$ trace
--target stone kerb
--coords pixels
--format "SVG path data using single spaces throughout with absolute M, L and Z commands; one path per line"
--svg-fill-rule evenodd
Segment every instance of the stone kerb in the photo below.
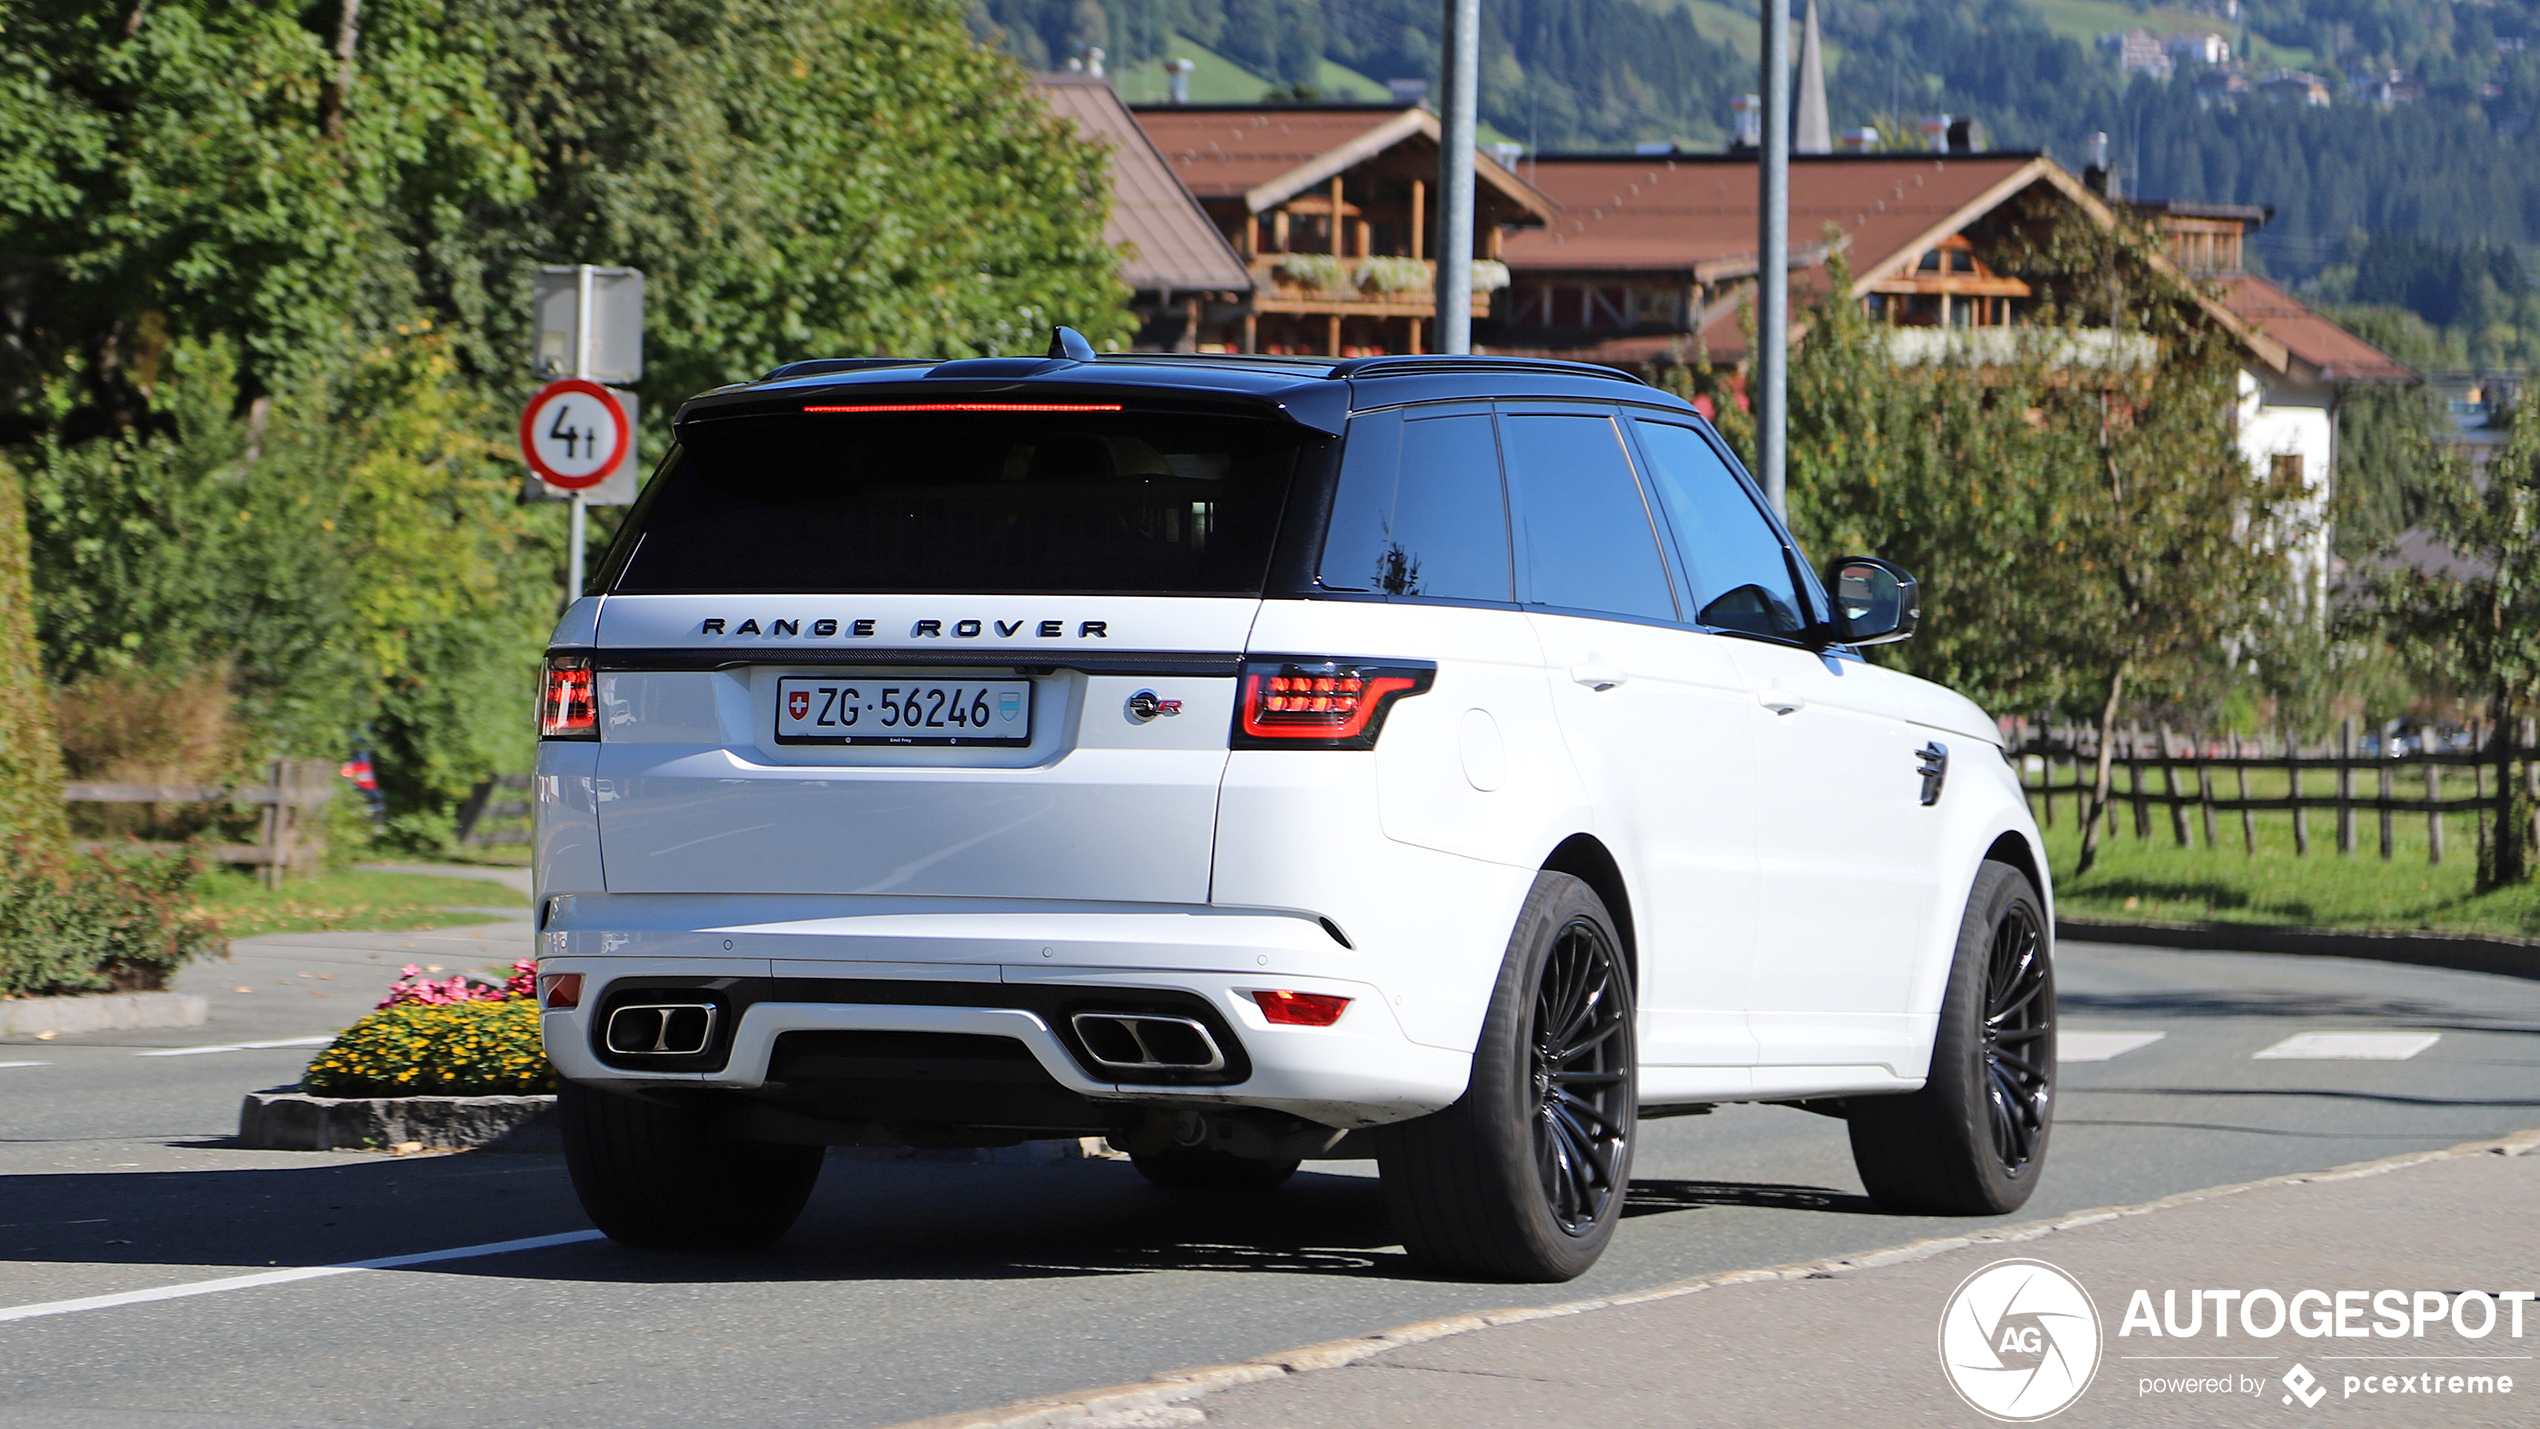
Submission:
M 200 996 L 167 992 L 135 992 L 0 1000 L 0 1037 L 198 1027 L 207 1021 L 207 1002 Z

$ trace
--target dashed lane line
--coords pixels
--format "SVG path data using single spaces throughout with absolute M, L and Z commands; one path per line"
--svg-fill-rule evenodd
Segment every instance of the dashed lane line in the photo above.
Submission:
M 133 1055 L 144 1057 L 170 1057 L 257 1050 L 321 1046 L 335 1041 L 334 1034 L 287 1039 L 152 1050 L 139 1052 Z
M 2414 1057 L 2441 1041 L 2441 1033 L 2354 1031 L 2317 1031 L 2295 1034 L 2253 1054 L 2253 1059 L 2318 1060 L 2373 1060 L 2404 1061 Z
M 2080 1030 L 2064 1029 L 2057 1034 L 2057 1059 L 2058 1063 L 2104 1062 L 2164 1039 L 2167 1033 L 2159 1031 Z
M 284 1269 L 84 1298 L 0 1308 L 0 1323 L 228 1292 L 364 1272 L 513 1253 L 602 1239 L 601 1231 L 585 1230 L 332 1265 Z

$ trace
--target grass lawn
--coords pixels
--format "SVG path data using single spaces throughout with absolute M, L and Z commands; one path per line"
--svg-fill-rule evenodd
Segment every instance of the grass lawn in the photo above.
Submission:
M 291 879 L 278 890 L 268 890 L 253 876 L 224 869 L 208 872 L 196 885 L 197 906 L 217 919 L 226 935 L 233 937 L 272 933 L 343 930 L 384 931 L 424 929 L 485 921 L 481 915 L 452 911 L 457 907 L 489 908 L 526 905 L 525 898 L 500 884 L 486 880 L 354 871 Z
M 2340 856 L 2333 812 L 2309 813 L 2310 853 L 2296 856 L 2290 813 L 2254 814 L 2257 853 L 2246 852 L 2239 814 L 2215 815 L 2216 844 L 2207 847 L 2200 814 L 2190 810 L 2190 847 L 2179 847 L 2166 810 L 2152 810 L 2152 838 L 2138 838 L 2131 810 L 2120 805 L 2118 835 L 2102 839 L 2098 864 L 2085 879 L 2074 877 L 2080 840 L 2071 800 L 2059 796 L 2056 827 L 2044 829 L 2060 912 L 2072 916 L 2128 921 L 2241 923 L 2299 927 L 2434 930 L 2540 937 L 2540 882 L 2478 896 L 2472 892 L 2476 863 L 2475 824 L 2465 815 L 2447 815 L 2445 860 L 2430 865 L 2425 816 L 2394 815 L 2392 859 L 2381 859 L 2378 816 L 2368 811 L 2356 814 L 2356 852 Z

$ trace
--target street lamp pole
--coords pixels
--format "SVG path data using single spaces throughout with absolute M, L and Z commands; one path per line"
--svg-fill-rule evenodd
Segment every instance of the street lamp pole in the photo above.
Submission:
M 1789 160 L 1791 140 L 1789 0 L 1763 0 L 1761 59 L 1762 128 L 1759 173 L 1759 238 L 1755 381 L 1758 475 L 1774 511 L 1786 514 L 1787 434 Z
M 1444 0 L 1444 39 L 1441 70 L 1444 92 L 1441 113 L 1442 131 L 1438 185 L 1439 213 L 1436 280 L 1436 323 L 1437 351 L 1461 355 L 1471 351 L 1472 258 L 1475 238 L 1474 202 L 1480 0 Z

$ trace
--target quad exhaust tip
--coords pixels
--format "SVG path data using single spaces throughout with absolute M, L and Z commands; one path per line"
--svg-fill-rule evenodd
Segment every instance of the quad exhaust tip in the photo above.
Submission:
M 1212 1072 L 1226 1067 L 1225 1056 L 1204 1024 L 1190 1017 L 1137 1013 L 1079 1012 L 1072 1016 L 1072 1025 L 1092 1059 L 1105 1069 L 1140 1072 Z
M 611 1011 L 605 1030 L 604 1043 L 610 1053 L 631 1056 L 695 1056 L 711 1047 L 720 1008 L 710 1003 L 625 1004 Z

